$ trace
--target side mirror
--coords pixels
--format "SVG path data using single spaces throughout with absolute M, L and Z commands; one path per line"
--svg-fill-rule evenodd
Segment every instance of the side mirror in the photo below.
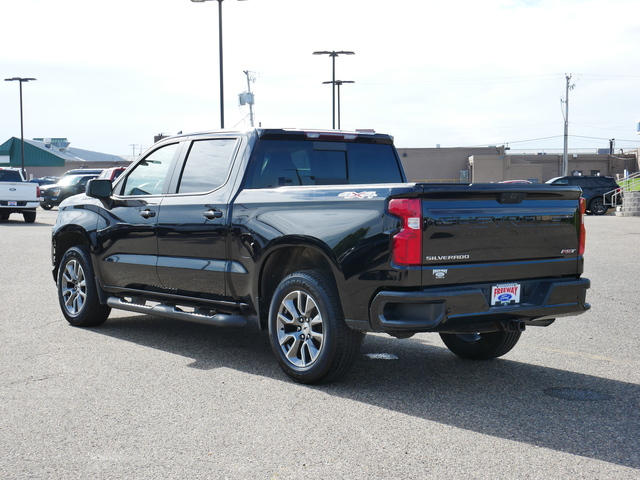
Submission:
M 102 200 L 106 200 L 110 198 L 113 192 L 112 185 L 111 181 L 107 179 L 93 179 L 88 181 L 86 188 L 86 195 L 90 197 L 96 198 Z

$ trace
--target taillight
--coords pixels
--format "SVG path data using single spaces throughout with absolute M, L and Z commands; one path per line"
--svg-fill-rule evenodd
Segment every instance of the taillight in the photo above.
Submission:
M 397 265 L 410 266 L 414 266 L 421 265 L 422 239 L 422 226 L 421 203 L 421 199 L 391 199 L 388 208 L 389 213 L 402 219 L 402 227 L 398 233 L 392 237 L 392 250 L 393 260 Z
M 41 197 L 41 193 L 40 188 L 38 185 L 36 188 L 36 198 L 40 198 Z
M 586 210 L 586 199 L 580 196 L 579 203 L 579 238 L 578 255 L 582 255 L 585 253 L 586 235 L 586 229 L 584 223 L 584 217 Z

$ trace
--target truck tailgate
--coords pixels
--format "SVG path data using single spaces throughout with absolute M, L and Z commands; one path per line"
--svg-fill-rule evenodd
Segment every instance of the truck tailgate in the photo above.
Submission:
M 37 190 L 37 186 L 35 183 L 25 182 L 2 182 L 0 185 L 0 200 L 4 201 L 21 202 L 34 202 L 38 201 Z
M 438 186 L 422 185 L 422 230 L 423 285 L 441 285 L 554 276 L 575 276 L 582 273 L 582 259 L 579 253 L 580 214 L 579 209 L 580 189 L 543 185 L 480 184 L 482 185 Z

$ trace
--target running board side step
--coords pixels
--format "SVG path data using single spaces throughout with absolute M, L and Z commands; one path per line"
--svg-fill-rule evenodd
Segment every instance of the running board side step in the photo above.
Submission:
M 244 327 L 248 324 L 245 316 L 219 313 L 206 309 L 194 309 L 192 312 L 186 311 L 177 306 L 159 304 L 147 305 L 145 301 L 133 298 L 131 302 L 121 298 L 115 297 L 111 297 L 107 299 L 107 305 L 113 308 L 123 310 L 150 315 L 155 315 L 167 318 L 192 322 L 223 327 Z

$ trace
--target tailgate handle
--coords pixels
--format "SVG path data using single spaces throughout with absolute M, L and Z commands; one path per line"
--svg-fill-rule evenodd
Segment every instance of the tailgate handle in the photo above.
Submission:
M 522 202 L 526 198 L 527 194 L 526 192 L 507 192 L 499 194 L 498 201 L 501 204 L 518 204 Z

